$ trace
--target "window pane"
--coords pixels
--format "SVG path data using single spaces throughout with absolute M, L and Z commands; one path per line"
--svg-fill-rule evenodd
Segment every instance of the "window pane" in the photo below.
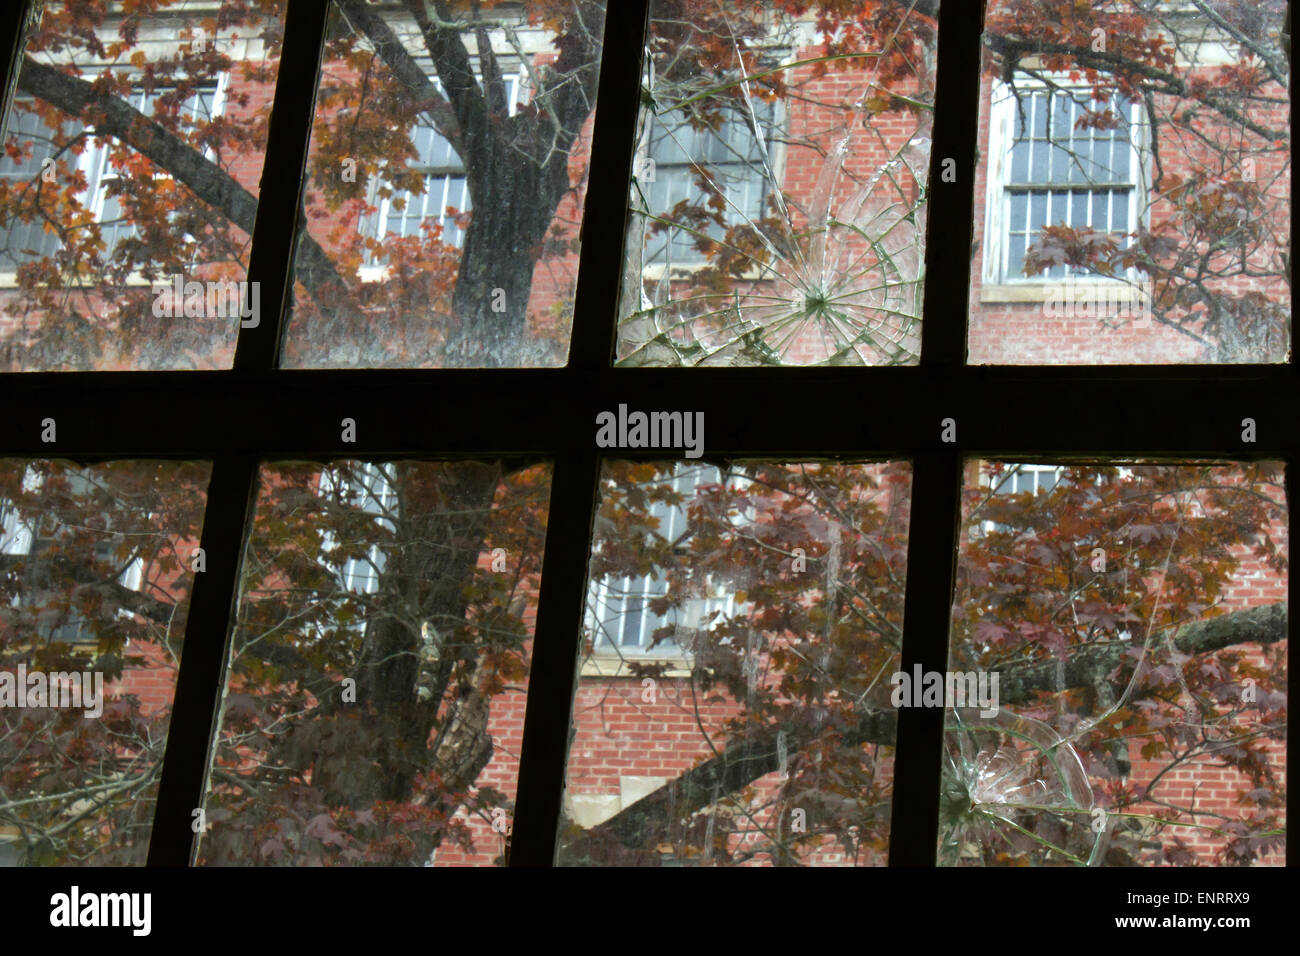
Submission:
M 261 304 L 244 285 L 282 33 L 283 1 L 241 5 L 223 11 L 217 33 L 214 20 L 195 11 L 153 8 L 105 19 L 104 5 L 50 0 L 27 37 L 17 87 L 4 129 L 5 154 L 0 157 L 0 299 L 7 319 L 0 327 L 0 371 L 229 368 L 241 320 Z
M 461 1 L 441 5 L 438 22 L 429 21 L 421 4 L 368 7 L 345 18 L 332 2 L 326 55 L 315 106 L 308 170 L 308 203 L 296 251 L 294 299 L 282 361 L 286 367 L 493 367 L 562 366 L 567 358 L 604 22 L 605 0 L 565 0 L 541 18 L 531 5 L 483 5 Z
M 201 840 L 199 862 L 217 865 L 484 865 L 503 861 L 510 833 L 550 483 L 550 467 L 465 462 L 341 462 L 266 465 L 243 570 L 240 602 L 205 809 L 210 829 Z
M 925 219 L 935 58 L 935 19 L 903 4 L 876 4 L 851 16 L 832 11 L 820 22 L 815 11 L 778 3 L 708 6 L 683 16 L 680 3 L 651 0 L 649 62 L 638 132 L 636 175 L 632 183 L 616 358 L 624 366 L 914 364 L 919 354 Z
M 0 459 L 0 738 L 0 865 L 143 865 L 146 858 L 169 723 L 210 471 L 206 462 L 121 461 L 87 466 L 58 461 Z
M 1005 1 L 986 4 L 977 143 L 975 248 L 972 255 L 968 360 L 973 364 L 1038 365 L 1282 363 L 1289 360 L 1291 303 L 1289 57 L 1283 0 L 1229 0 L 1213 4 L 1080 5 L 1067 19 L 1045 17 L 1036 5 Z M 1049 191 L 1053 205 L 1044 221 L 1033 222 L 1023 256 L 1016 232 L 1024 228 L 1007 214 L 1006 195 L 1031 188 Z M 1034 135 L 1028 156 L 1019 138 L 1027 127 Z
M 588 604 L 558 857 L 561 865 L 882 865 L 886 862 L 896 716 L 890 704 L 891 675 L 899 666 L 911 473 L 907 463 L 870 464 L 745 462 L 724 466 L 620 461 L 605 463 L 590 569 Z M 646 637 L 637 652 L 614 648 L 606 636 L 642 616 Z M 657 595 L 643 605 L 611 593 L 612 585 L 625 581 Z
M 1283 865 L 1285 852 L 1287 633 L 1287 527 L 1282 464 L 1064 464 L 1049 472 L 1034 464 L 1041 482 L 1031 494 L 988 493 L 1015 464 L 972 461 L 967 470 L 949 662 L 939 857 L 941 865 Z M 993 689 L 992 706 L 970 706 L 971 680 Z

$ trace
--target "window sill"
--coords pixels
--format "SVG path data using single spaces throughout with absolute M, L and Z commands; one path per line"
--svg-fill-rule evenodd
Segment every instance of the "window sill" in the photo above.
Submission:
M 170 286 L 175 279 L 169 276 L 151 280 L 143 278 L 139 273 L 132 273 L 121 283 L 115 282 L 111 284 L 116 288 L 121 286 L 132 287 L 150 288 L 164 284 Z M 19 286 L 16 272 L 0 272 L 0 291 L 7 290 L 17 290 Z
M 985 284 L 980 287 L 979 302 L 984 303 L 1041 303 L 1053 300 L 1064 302 L 1075 302 L 1088 299 L 1095 300 L 1099 292 L 1110 292 L 1131 285 L 1121 279 L 1108 280 L 1102 279 L 1092 279 L 1085 281 L 1048 281 L 1031 283 L 1001 284 Z
M 687 658 L 676 656 L 647 656 L 643 657 L 607 655 L 592 655 L 583 659 L 580 670 L 580 677 L 632 679 L 642 679 L 633 670 L 633 665 L 644 665 L 657 666 L 667 668 L 660 674 L 660 678 L 689 678 L 692 672 L 692 662 Z

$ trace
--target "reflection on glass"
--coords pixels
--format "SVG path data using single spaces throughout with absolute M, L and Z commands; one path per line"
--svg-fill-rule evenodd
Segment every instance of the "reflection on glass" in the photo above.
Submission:
M 968 468 L 946 697 L 939 856 L 940 865 L 1281 865 L 1285 851 L 1286 617 L 1286 511 L 1281 464 L 1016 464 L 981 462 Z M 996 706 L 977 709 L 962 697 L 973 678 L 980 687 L 996 687 Z
M 192 561 L 200 536 L 210 466 L 193 462 L 123 461 L 87 466 L 57 461 L 24 461 L 0 459 L 0 865 L 143 865 L 146 858 L 193 578 Z
M 632 184 L 617 355 L 622 365 L 912 365 L 918 360 L 928 171 L 934 82 L 935 4 L 925 14 L 912 4 L 811 5 L 774 3 L 691 8 L 687 16 L 673 0 L 652 0 L 649 57 L 638 133 L 636 174 Z
M 508 850 L 550 479 L 547 467 L 505 468 L 502 464 L 346 461 L 266 466 L 244 565 L 237 623 L 204 810 L 209 828 L 201 840 L 199 862 L 220 865 L 479 865 L 505 861 Z
M 896 720 L 890 704 L 890 675 L 898 669 L 911 469 L 903 463 L 875 464 L 742 462 L 729 465 L 610 462 L 604 468 L 591 560 L 586 621 L 557 861 L 563 865 L 883 865 L 887 855 Z

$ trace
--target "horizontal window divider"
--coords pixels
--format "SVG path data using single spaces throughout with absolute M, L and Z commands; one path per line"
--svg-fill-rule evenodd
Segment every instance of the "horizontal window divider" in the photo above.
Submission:
M 422 456 L 565 454 L 586 450 L 631 457 L 686 457 L 684 448 L 597 447 L 597 414 L 676 412 L 704 415 L 703 455 L 888 454 L 939 446 L 944 418 L 956 420 L 956 446 L 966 451 L 1204 455 L 1245 458 L 1294 452 L 1300 444 L 1300 393 L 1290 368 L 1171 368 L 1025 369 L 968 367 L 942 371 L 922 368 L 781 370 L 749 369 L 448 371 L 444 372 L 122 373 L 0 377 L 0 402 L 12 411 L 0 421 L 0 455 L 62 457 L 208 457 L 234 453 L 276 457 Z M 343 419 L 355 421 L 355 442 L 343 442 Z M 54 419 L 56 442 L 41 441 L 47 419 Z M 1035 401 L 1007 403 L 1017 389 L 1035 395 Z M 1242 441 L 1247 417 L 1255 422 L 1255 442 Z

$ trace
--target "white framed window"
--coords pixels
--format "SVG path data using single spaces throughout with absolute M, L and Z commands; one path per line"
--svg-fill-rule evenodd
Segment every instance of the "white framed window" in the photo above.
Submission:
M 980 485 L 992 494 L 1013 495 L 1027 492 L 1035 496 L 1047 493 L 1070 480 L 1065 477 L 1065 465 L 1030 463 L 1008 463 L 1000 475 L 994 477 L 980 471 Z M 987 520 L 980 523 L 979 534 L 985 535 L 995 530 L 1008 530 L 1005 526 Z M 1131 478 L 1134 472 L 1130 466 L 1118 465 L 1117 472 L 1119 479 Z M 1096 483 L 1101 485 L 1101 478 Z
M 1026 492 L 1036 495 L 1050 491 L 1060 482 L 1064 470 L 1063 466 L 1046 464 L 1019 464 L 1010 466 L 996 479 L 991 479 L 993 494 L 1016 494 Z
M 409 167 L 424 174 L 424 191 L 396 190 L 389 197 L 379 195 L 379 178 L 372 179 L 367 201 L 376 211 L 360 218 L 359 229 L 362 234 L 373 239 L 403 238 L 420 235 L 424 223 L 432 221 L 442 226 L 441 238 L 444 243 L 459 248 L 464 240 L 463 230 L 456 224 L 454 216 L 471 210 L 471 200 L 463 160 L 444 136 L 425 118 L 411 130 L 411 141 L 419 156 Z M 512 116 L 516 114 L 524 86 L 523 72 L 506 76 L 508 114 Z M 384 256 L 367 252 L 365 266 L 382 266 Z M 441 92 L 441 83 L 434 77 L 432 83 Z
M 112 162 L 110 144 L 92 141 L 92 146 L 80 156 L 79 167 L 86 177 L 88 185 L 86 205 L 100 228 L 108 255 L 123 240 L 135 235 L 135 227 L 125 219 L 125 214 L 118 197 L 109 194 L 109 185 L 121 177 Z M 227 74 L 221 74 L 216 84 L 195 90 L 187 99 L 181 110 L 181 129 L 190 129 L 199 123 L 209 123 L 223 113 L 227 80 Z M 156 100 L 169 91 L 157 88 L 151 94 L 142 90 L 133 93 L 126 102 L 145 116 L 153 116 Z M 215 160 L 215 152 L 206 147 L 202 154 L 210 161 Z M 169 176 L 166 172 L 158 171 L 156 178 Z
M 1144 213 L 1149 187 L 1145 170 L 1146 134 L 1141 106 L 1116 95 L 1107 102 L 1093 102 L 1090 90 L 1068 86 L 1068 77 L 1045 82 L 1023 77 L 1012 83 L 995 82 L 990 105 L 983 282 L 992 285 L 1039 285 L 1067 280 L 1108 281 L 1105 277 L 1060 264 L 1034 276 L 1025 276 L 1023 267 L 1026 250 L 1040 239 L 1045 225 L 1064 225 L 1117 236 L 1133 232 Z M 1089 115 L 1108 113 L 1111 120 L 1107 128 L 1084 122 Z M 1136 275 L 1131 272 L 1112 281 L 1136 282 Z
M 119 243 L 135 234 L 135 227 L 127 221 L 119 198 L 109 194 L 109 185 L 121 177 L 112 160 L 112 143 L 94 136 L 94 130 L 83 126 L 77 120 L 69 119 L 61 131 L 66 138 L 83 131 L 87 133 L 86 145 L 74 165 L 85 177 L 88 186 L 80 199 L 87 212 L 100 227 L 106 256 L 110 256 Z M 25 181 L 36 187 L 58 188 L 57 184 L 42 184 L 40 178 L 46 164 L 56 153 L 51 131 L 34 109 L 31 97 L 14 98 L 5 132 L 5 144 L 22 150 L 30 142 L 31 157 L 15 161 L 11 154 L 0 159 L 0 178 L 14 182 Z M 13 271 L 18 264 L 50 257 L 62 246 L 62 238 L 37 219 L 27 224 L 16 220 L 8 224 L 5 248 L 0 258 L 0 271 Z M 198 89 L 189 96 L 181 111 L 183 129 L 202 121 L 208 122 L 222 114 L 228 77 L 223 73 L 215 83 Z M 152 116 L 156 102 L 168 89 L 160 88 L 149 93 L 140 88 L 125 101 L 146 116 Z M 204 157 L 212 161 L 216 154 L 210 149 L 204 149 Z
M 390 531 L 395 530 L 395 525 L 389 516 L 398 505 L 395 484 L 388 465 L 374 462 L 365 462 L 345 475 L 332 468 L 323 469 L 320 479 L 320 495 L 329 498 L 337 497 L 346 502 L 355 503 L 362 511 L 374 515 L 376 523 Z M 349 558 L 333 569 L 340 589 L 359 594 L 372 594 L 378 589 L 380 577 L 386 565 L 386 553 L 377 545 L 371 545 L 366 558 Z M 323 534 L 322 551 L 332 550 L 339 543 L 331 531 L 327 530 Z
M 776 108 L 773 104 L 755 100 L 754 107 L 762 136 L 756 136 L 748 120 L 736 115 L 727 115 L 718 129 L 695 129 L 675 110 L 666 116 L 648 115 L 644 144 L 640 152 L 638 180 L 649 215 L 670 218 L 675 205 L 684 201 L 693 206 L 707 207 L 709 196 L 700 186 L 701 170 L 724 198 L 725 206 L 721 213 L 726 227 L 757 222 L 764 217 L 769 188 L 777 188 L 775 183 L 769 184 L 769 174 L 775 167 Z M 672 268 L 704 265 L 707 257 L 695 246 L 696 236 L 685 228 L 669 227 L 666 231 L 647 235 L 643 265 Z M 726 229 L 714 224 L 704 231 L 714 240 L 722 239 Z
M 584 627 L 595 658 L 655 659 L 690 658 L 689 641 L 678 642 L 672 635 L 653 644 L 655 631 L 669 626 L 677 633 L 708 629 L 710 622 L 737 614 L 738 607 L 733 594 L 713 581 L 704 582 L 705 595 L 687 599 L 681 608 L 670 608 L 660 615 L 651 608 L 651 601 L 668 593 L 668 581 L 661 575 L 606 577 L 590 581 Z M 685 499 L 678 506 L 652 501 L 648 513 L 659 520 L 657 534 L 669 542 L 677 542 L 686 530 L 688 504 L 699 485 L 721 483 L 721 474 L 717 466 L 677 463 L 674 476 L 667 482 Z
M 32 108 L 32 100 L 28 97 L 14 97 L 6 126 L 5 145 L 16 150 L 25 150 L 30 143 L 31 157 L 16 159 L 12 153 L 0 158 L 0 178 L 8 182 L 11 189 L 21 188 L 20 183 L 28 183 L 30 188 L 36 188 L 47 160 L 51 159 L 55 152 L 51 131 Z M 45 258 L 57 251 L 61 243 L 58 234 L 45 228 L 45 224 L 38 219 L 28 223 L 15 218 L 6 224 L 3 255 L 0 259 L 0 270 L 11 271 L 20 263 Z M 76 128 L 67 123 L 62 131 L 69 136 Z M 43 184 L 55 189 L 55 184 Z
M 1027 492 L 1033 495 L 1045 494 L 1055 488 L 1062 480 L 1064 467 L 1059 465 L 1024 463 L 1008 463 L 1000 475 L 992 476 L 982 470 L 979 479 L 980 485 L 992 495 L 1013 495 Z M 979 523 L 978 531 L 972 531 L 973 537 L 982 537 L 997 531 L 1010 531 L 1008 527 L 991 520 L 984 520 Z

